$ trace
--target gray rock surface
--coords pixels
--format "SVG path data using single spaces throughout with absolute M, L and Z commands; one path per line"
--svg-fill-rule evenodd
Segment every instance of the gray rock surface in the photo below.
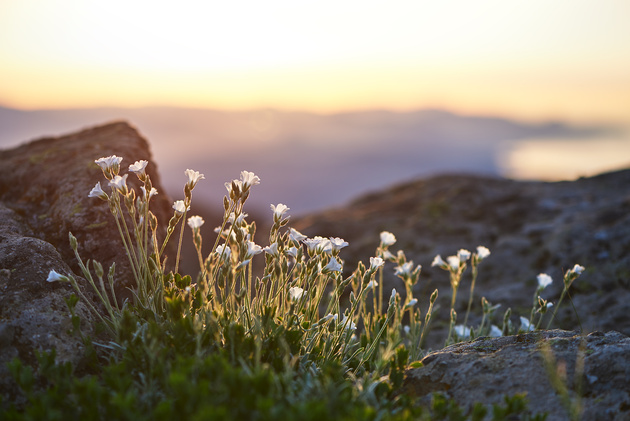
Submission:
M 113 218 L 106 203 L 87 195 L 98 180 L 108 190 L 100 168 L 94 163 L 94 159 L 115 154 L 124 158 L 122 169 L 140 159 L 152 160 L 148 144 L 132 127 L 125 123 L 113 123 L 63 137 L 41 139 L 10 150 L 0 151 L 0 392 L 11 393 L 6 363 L 17 357 L 29 365 L 36 362 L 35 351 L 56 349 L 58 360 L 77 363 L 83 354 L 83 344 L 80 337 L 71 333 L 72 325 L 70 314 L 64 300 L 72 294 L 72 287 L 68 283 L 46 282 L 50 270 L 79 277 L 81 273 L 68 240 L 68 232 L 72 231 L 78 240 L 79 250 L 84 260 L 93 259 L 100 261 L 106 269 L 115 261 L 117 288 L 121 298 L 126 292 L 126 286 L 132 285 L 128 261 L 118 235 Z M 155 166 L 151 163 L 147 170 L 160 194 L 156 196 L 153 209 L 163 227 L 167 223 L 170 213 L 171 200 L 163 193 Z M 82 332 L 89 335 L 93 333 L 93 319 L 84 303 L 80 302 L 75 310 L 82 320 Z
M 380 231 L 391 231 L 399 240 L 389 249 L 394 252 L 403 248 L 407 257 L 423 267 L 419 283 L 415 286 L 414 295 L 424 310 L 428 305 L 428 296 L 437 288 L 439 292 L 438 303 L 441 307 L 429 338 L 429 345 L 436 347 L 444 344 L 450 304 L 450 287 L 448 273 L 430 265 L 437 254 L 445 258 L 463 248 L 473 251 L 480 245 L 488 247 L 492 254 L 480 264 L 473 305 L 474 316 L 468 322 L 476 327 L 480 320 L 480 299 L 485 296 L 492 304 L 501 304 L 494 322 L 501 327 L 501 316 L 509 306 L 512 310 L 512 322 L 519 327 L 518 315 L 529 318 L 538 273 L 545 272 L 555 281 L 540 295 L 556 303 L 562 290 L 562 274 L 576 263 L 587 268 L 574 283 L 570 291 L 572 301 L 565 299 L 552 326 L 572 330 L 581 327 L 586 331 L 617 331 L 630 335 L 630 198 L 630 169 L 569 182 L 522 182 L 490 177 L 463 175 L 438 176 L 406 183 L 361 197 L 346 206 L 311 215 L 292 221 L 292 226 L 307 235 L 340 236 L 351 244 L 340 253 L 349 268 L 354 268 L 358 260 L 368 261 L 378 247 Z M 471 280 L 468 268 L 459 289 L 456 306 L 459 324 L 464 321 Z M 404 291 L 402 281 L 395 277 L 393 264 L 388 263 L 385 268 L 386 287 Z
M 455 400 L 469 410 L 476 401 L 489 405 L 503 403 L 503 397 L 526 392 L 532 413 L 548 413 L 548 421 L 569 420 L 570 408 L 581 408 L 581 419 L 590 421 L 619 420 L 630 420 L 630 338 L 617 332 L 594 332 L 584 337 L 568 331 L 551 330 L 498 338 L 480 337 L 473 341 L 452 345 L 426 356 L 422 361 L 423 367 L 407 370 L 403 391 L 427 401 L 435 391 Z M 552 385 L 552 379 L 559 379 L 567 388 L 566 396 Z

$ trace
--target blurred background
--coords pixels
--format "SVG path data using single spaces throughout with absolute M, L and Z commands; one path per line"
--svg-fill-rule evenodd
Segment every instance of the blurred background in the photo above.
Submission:
M 519 179 L 566 180 L 630 166 L 630 2 L 624 0 L 434 1 L 410 0 L 364 1 L 269 1 L 51 0 L 1 0 L 0 5 L 0 148 L 8 148 L 39 137 L 61 135 L 114 120 L 127 120 L 149 140 L 165 186 L 174 199 L 183 198 L 184 169 L 196 169 L 207 176 L 196 188 L 194 200 L 205 206 L 221 207 L 223 183 L 239 176 L 241 170 L 254 171 L 263 181 L 250 196 L 251 209 L 270 213 L 269 204 L 285 203 L 294 215 L 346 203 L 359 194 L 418 177 L 447 172 L 489 174 Z

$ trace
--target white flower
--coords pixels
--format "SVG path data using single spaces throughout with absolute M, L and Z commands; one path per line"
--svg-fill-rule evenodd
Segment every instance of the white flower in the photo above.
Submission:
M 186 207 L 185 202 L 182 200 L 178 200 L 176 201 L 175 201 L 172 207 L 175 210 L 176 214 L 181 216 L 184 212 L 186 212 L 190 210 L 190 206 Z
M 340 272 L 342 268 L 342 265 L 337 261 L 335 257 L 331 257 L 330 262 L 326 265 L 325 269 L 326 269 L 332 272 Z
M 286 250 L 286 254 L 296 259 L 299 252 L 299 250 L 294 245 Z
M 270 245 L 263 248 L 263 249 L 266 253 L 270 255 L 275 256 L 278 254 L 278 244 L 279 243 L 275 242 Z
M 375 288 L 378 286 L 378 282 L 376 280 L 372 280 L 366 285 L 365 289 L 368 290 Z
M 463 338 L 467 338 L 471 336 L 472 328 L 464 326 L 465 325 L 457 325 L 453 327 L 453 328 L 458 337 Z
M 443 268 L 447 267 L 446 266 L 446 264 L 440 255 L 436 255 L 431 265 L 433 268 L 433 266 L 437 266 Z
M 93 197 L 102 199 L 103 200 L 107 201 L 109 198 L 107 194 L 102 190 L 100 182 L 97 182 L 94 188 L 92 188 L 92 189 L 88 195 L 88 197 L 93 198 Z
M 413 270 L 413 261 L 409 261 L 405 263 L 396 267 L 395 270 L 395 275 L 403 277 L 410 276 Z
M 585 269 L 584 267 L 578 264 L 575 264 L 573 268 L 572 267 L 571 272 L 579 276 L 579 275 L 583 274 L 582 273 Z
M 204 179 L 205 179 L 205 176 L 197 171 L 195 171 L 191 169 L 186 169 L 185 174 L 186 175 L 188 179 L 187 184 L 190 189 L 193 189 L 196 185 L 199 180 Z
M 224 184 L 228 192 L 228 196 L 231 196 L 232 194 L 232 189 L 233 183 L 241 192 L 242 190 L 242 182 L 239 180 L 234 180 L 230 183 L 231 182 L 227 182 Z
M 238 217 L 235 218 L 235 213 L 233 212 L 232 211 L 228 217 L 227 222 L 236 225 L 241 225 L 243 222 L 249 215 L 246 213 L 241 212 Z
M 491 254 L 489 249 L 483 246 L 478 246 L 477 249 L 477 257 L 478 261 L 481 261 L 486 258 Z
M 189 217 L 187 222 L 191 229 L 196 230 L 194 229 L 199 229 L 204 223 L 203 217 L 199 216 L 192 216 L 190 217 Z
M 356 330 L 356 324 L 352 321 L 347 319 L 349 318 L 345 315 L 344 316 L 344 317 L 341 323 L 343 324 L 341 325 L 345 325 L 345 329 L 348 330 L 352 330 L 352 331 Z M 346 322 L 350 321 L 349 322 L 349 323 Z
M 243 190 L 247 190 L 249 187 L 260 184 L 260 178 L 253 173 L 254 172 L 245 171 L 241 171 L 241 179 Z
M 281 203 L 279 204 L 274 206 L 272 203 L 271 208 L 271 209 L 273 213 L 274 220 L 278 220 L 282 219 L 284 215 L 290 208 L 289 208 L 285 205 Z
M 457 253 L 457 257 L 459 258 L 460 262 L 464 262 L 468 260 L 470 258 L 471 254 L 471 252 L 465 249 L 460 249 Z
M 323 318 L 324 321 L 328 321 L 332 319 L 334 321 L 336 321 L 338 317 L 338 314 L 332 314 L 330 313 Z
M 490 337 L 501 337 L 503 334 L 502 330 L 497 326 L 495 325 L 491 325 L 491 328 L 489 334 Z
M 53 282 L 60 281 L 67 282 L 69 281 L 68 277 L 61 274 L 60 274 L 54 270 L 51 270 L 47 278 L 47 282 Z
M 246 257 L 252 257 L 259 254 L 263 251 L 262 247 L 256 244 L 252 241 L 247 241 L 247 248 Z
M 458 270 L 460 265 L 460 258 L 457 256 L 448 256 L 447 259 L 448 265 L 450 266 L 451 270 Z
M 394 259 L 394 255 L 388 250 L 386 250 L 382 253 L 383 259 L 389 260 Z
M 308 237 L 302 234 L 298 231 L 292 228 L 290 228 L 289 233 L 289 237 L 292 241 L 299 242 L 300 242 L 306 239 Z
M 151 199 L 154 196 L 158 194 L 158 192 L 156 188 L 153 187 L 152 186 L 147 198 L 147 195 L 146 188 L 143 186 L 140 187 L 140 188 L 143 194 L 144 200 L 147 201 Z
M 384 231 L 380 233 L 380 240 L 382 245 L 384 246 L 388 246 L 392 245 L 397 241 L 395 236 L 391 232 L 385 231 Z
M 120 165 L 120 163 L 123 159 L 122 157 L 118 157 L 115 155 L 106 157 L 100 158 L 94 161 L 102 170 L 105 174 L 110 173 L 114 175 L 118 173 Z
M 548 275 L 544 273 L 540 273 L 537 277 L 538 285 L 539 285 L 539 289 L 544 289 L 548 286 L 553 282 L 551 277 Z
M 391 293 L 390 300 L 390 301 L 395 298 L 395 297 L 397 293 L 395 288 L 393 288 Z
M 385 261 L 382 258 L 378 257 L 370 257 L 370 270 L 373 271 L 379 268 L 384 265 Z
M 111 187 L 119 192 L 124 195 L 127 193 L 127 189 L 126 180 L 128 176 L 128 173 L 123 176 L 116 175 L 110 180 L 109 184 Z
M 290 287 L 288 293 L 289 293 L 289 297 L 291 301 L 297 301 L 302 298 L 305 292 L 303 288 L 297 287 Z
M 415 298 L 414 298 L 408 302 L 405 306 L 405 309 L 410 308 L 417 304 L 418 300 Z
M 312 252 L 315 251 L 321 251 L 328 252 L 332 250 L 332 246 L 329 239 L 320 236 L 316 236 L 316 237 L 308 239 L 303 240 L 303 243 L 307 245 L 308 250 Z
M 338 237 L 334 238 L 330 236 L 329 240 L 332 247 L 332 250 L 337 251 L 349 245 L 349 243 Z
M 230 258 L 231 254 L 231 249 L 224 243 L 225 244 L 218 245 L 215 251 L 215 252 L 218 256 L 222 256 L 223 260 L 227 260 Z
M 148 163 L 148 161 L 144 160 L 140 160 L 129 166 L 129 171 L 135 173 L 140 177 L 145 175 L 145 169 Z
M 532 325 L 530 323 L 528 319 L 522 316 L 520 317 L 521 327 L 520 329 L 526 332 L 529 331 L 534 331 L 535 329 L 536 328 Z

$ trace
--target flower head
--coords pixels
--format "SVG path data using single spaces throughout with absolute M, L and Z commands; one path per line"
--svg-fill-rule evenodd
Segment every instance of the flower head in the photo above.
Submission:
M 372 280 L 366 285 L 365 289 L 368 290 L 375 288 L 378 286 L 378 282 L 376 280 Z
M 197 171 L 195 171 L 191 169 L 186 169 L 185 171 L 185 175 L 186 175 L 188 179 L 187 184 L 188 188 L 191 190 L 195 187 L 198 181 L 202 179 L 205 179 L 205 176 Z
M 450 268 L 450 269 L 455 271 L 459 269 L 460 265 L 460 259 L 458 256 L 454 255 L 455 256 L 448 256 L 447 259 L 448 265 Z
M 249 189 L 249 187 L 260 184 L 260 178 L 253 173 L 254 172 L 245 171 L 241 171 L 241 175 L 240 176 L 242 184 L 243 190 L 245 190 Z
M 256 244 L 252 241 L 247 241 L 247 245 L 246 258 L 250 258 L 254 256 L 255 255 L 262 253 L 263 249 L 262 247 Z
M 292 228 L 290 228 L 289 233 L 289 237 L 291 240 L 299 243 L 307 238 L 308 237 L 302 234 L 298 231 Z
M 120 164 L 123 159 L 122 157 L 118 157 L 115 155 L 106 157 L 100 158 L 94 161 L 102 170 L 107 179 L 111 179 L 115 175 L 117 175 L 120 169 Z
M 131 165 L 129 165 L 129 171 L 133 172 L 133 173 L 137 174 L 138 178 L 143 179 L 146 175 L 145 171 L 147 164 L 148 166 L 148 161 L 144 160 L 140 160 Z
M 418 301 L 416 298 L 412 298 L 405 306 L 405 309 L 410 308 L 416 305 Z
M 175 201 L 172 207 L 175 211 L 178 216 L 180 216 L 184 213 L 190 210 L 190 206 L 187 207 L 184 201 L 182 200 L 179 200 Z
M 570 271 L 578 276 L 582 274 L 582 273 L 585 269 L 584 267 L 578 264 L 575 264 L 573 268 Z
M 94 188 L 92 188 L 92 189 L 88 195 L 88 197 L 92 198 L 94 197 L 99 198 L 105 201 L 109 199 L 108 195 L 102 190 L 100 182 L 97 182 Z
M 489 249 L 483 246 L 478 246 L 476 255 L 477 257 L 477 261 L 479 262 L 483 260 L 489 256 L 491 254 Z
M 286 254 L 296 259 L 298 259 L 297 258 L 299 251 L 297 247 L 293 246 L 285 250 Z
M 400 265 L 395 268 L 395 275 L 399 276 L 404 277 L 410 276 L 413 270 L 413 261 L 409 261 Z
M 339 263 L 335 257 L 331 257 L 329 262 L 326 266 L 325 269 L 332 272 L 339 272 L 342 270 L 342 266 L 340 262 Z
M 380 239 L 382 246 L 386 247 L 392 245 L 397 241 L 395 236 L 391 232 L 385 231 L 384 231 L 380 233 Z
M 383 266 L 385 262 L 381 257 L 370 257 L 370 270 L 374 271 L 375 270 Z
M 460 249 L 457 253 L 457 257 L 459 258 L 460 262 L 464 262 L 468 260 L 471 256 L 471 252 L 465 249 Z
M 123 176 L 115 175 L 111 180 L 109 183 L 110 186 L 121 194 L 126 195 L 127 191 L 126 178 L 127 180 L 128 174 L 126 174 Z
M 47 278 L 47 282 L 55 282 L 57 281 L 68 282 L 69 280 L 67 276 L 60 274 L 54 270 L 51 270 Z
M 281 203 L 277 205 L 270 205 L 273 213 L 274 222 L 283 218 L 286 211 L 290 210 L 290 208 L 285 205 Z
M 289 297 L 291 301 L 297 301 L 303 297 L 305 292 L 303 288 L 297 287 L 290 287 L 288 293 L 289 293 Z
M 224 184 L 228 192 L 228 195 L 231 199 L 233 195 L 240 195 L 242 191 L 242 182 L 239 180 L 233 180 L 231 183 L 227 182 Z M 238 191 L 235 191 L 235 187 L 236 189 Z
M 339 251 L 340 249 L 345 247 L 349 245 L 349 243 L 338 237 L 335 238 L 331 237 L 329 239 L 333 251 Z
M 239 226 L 237 225 L 242 225 L 243 221 L 249 216 L 247 213 L 241 212 L 236 218 L 234 212 L 231 212 L 229 216 L 228 217 L 227 222 Z
M 499 337 L 503 336 L 503 332 L 502 331 L 499 327 L 493 324 L 490 329 L 489 336 L 492 337 Z
M 541 274 L 537 275 L 538 287 L 540 290 L 544 289 L 548 286 L 553 282 L 551 277 L 548 275 L 544 273 L 539 273 Z
M 149 200 L 154 196 L 158 194 L 158 192 L 156 188 L 152 187 L 151 188 L 148 195 L 147 196 L 147 192 L 145 186 L 141 186 L 140 188 L 143 193 L 143 196 L 145 200 Z
M 304 239 L 303 242 L 307 247 L 310 252 L 319 251 L 325 251 L 326 247 L 331 241 L 320 236 L 316 236 L 316 237 Z
M 341 323 L 346 328 L 344 329 L 349 330 L 353 331 L 356 330 L 356 324 L 345 315 Z
M 472 328 L 462 325 L 457 325 L 453 327 L 453 329 L 459 338 L 467 338 L 471 336 Z
M 196 215 L 194 216 L 189 217 L 187 222 L 191 229 L 195 230 L 200 228 L 204 223 L 205 222 L 201 216 Z
M 433 261 L 432 262 L 431 266 L 437 266 L 443 269 L 447 269 L 448 271 L 448 266 L 441 257 L 440 255 L 436 255 Z
M 228 247 L 225 243 L 217 246 L 215 251 L 216 255 L 221 256 L 222 256 L 223 259 L 227 261 L 230 258 L 231 254 L 231 250 L 229 246 Z
M 533 331 L 535 330 L 535 326 L 532 325 L 528 319 L 522 316 L 520 317 L 521 327 L 520 329 L 524 331 L 524 332 Z
M 263 248 L 262 250 L 266 252 L 268 254 L 272 256 L 274 256 L 278 255 L 278 244 L 279 243 L 275 242 L 270 245 Z

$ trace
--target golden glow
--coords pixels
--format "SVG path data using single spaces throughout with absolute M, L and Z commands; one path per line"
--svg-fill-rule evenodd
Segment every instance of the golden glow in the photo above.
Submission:
M 586 177 L 609 171 L 628 168 L 630 164 L 630 143 L 622 136 L 617 137 L 609 136 L 590 140 L 580 139 L 575 140 L 569 139 L 562 140 L 554 139 L 533 139 L 517 143 L 501 155 L 498 162 L 504 175 L 511 178 L 520 179 L 555 181 L 575 179 L 579 177 Z
M 178 2 L 153 0 L 20 0 L 0 3 L 0 104 L 28 109 L 103 106 L 167 105 L 224 108 L 278 107 L 328 112 L 352 109 L 384 108 L 403 110 L 437 106 L 460 112 L 514 116 L 528 119 L 561 118 L 585 121 L 630 120 L 630 24 L 630 2 L 623 0 L 583 0 L 511 2 L 500 0 L 432 2 L 418 1 L 291 1 L 285 0 L 224 2 L 183 0 Z

